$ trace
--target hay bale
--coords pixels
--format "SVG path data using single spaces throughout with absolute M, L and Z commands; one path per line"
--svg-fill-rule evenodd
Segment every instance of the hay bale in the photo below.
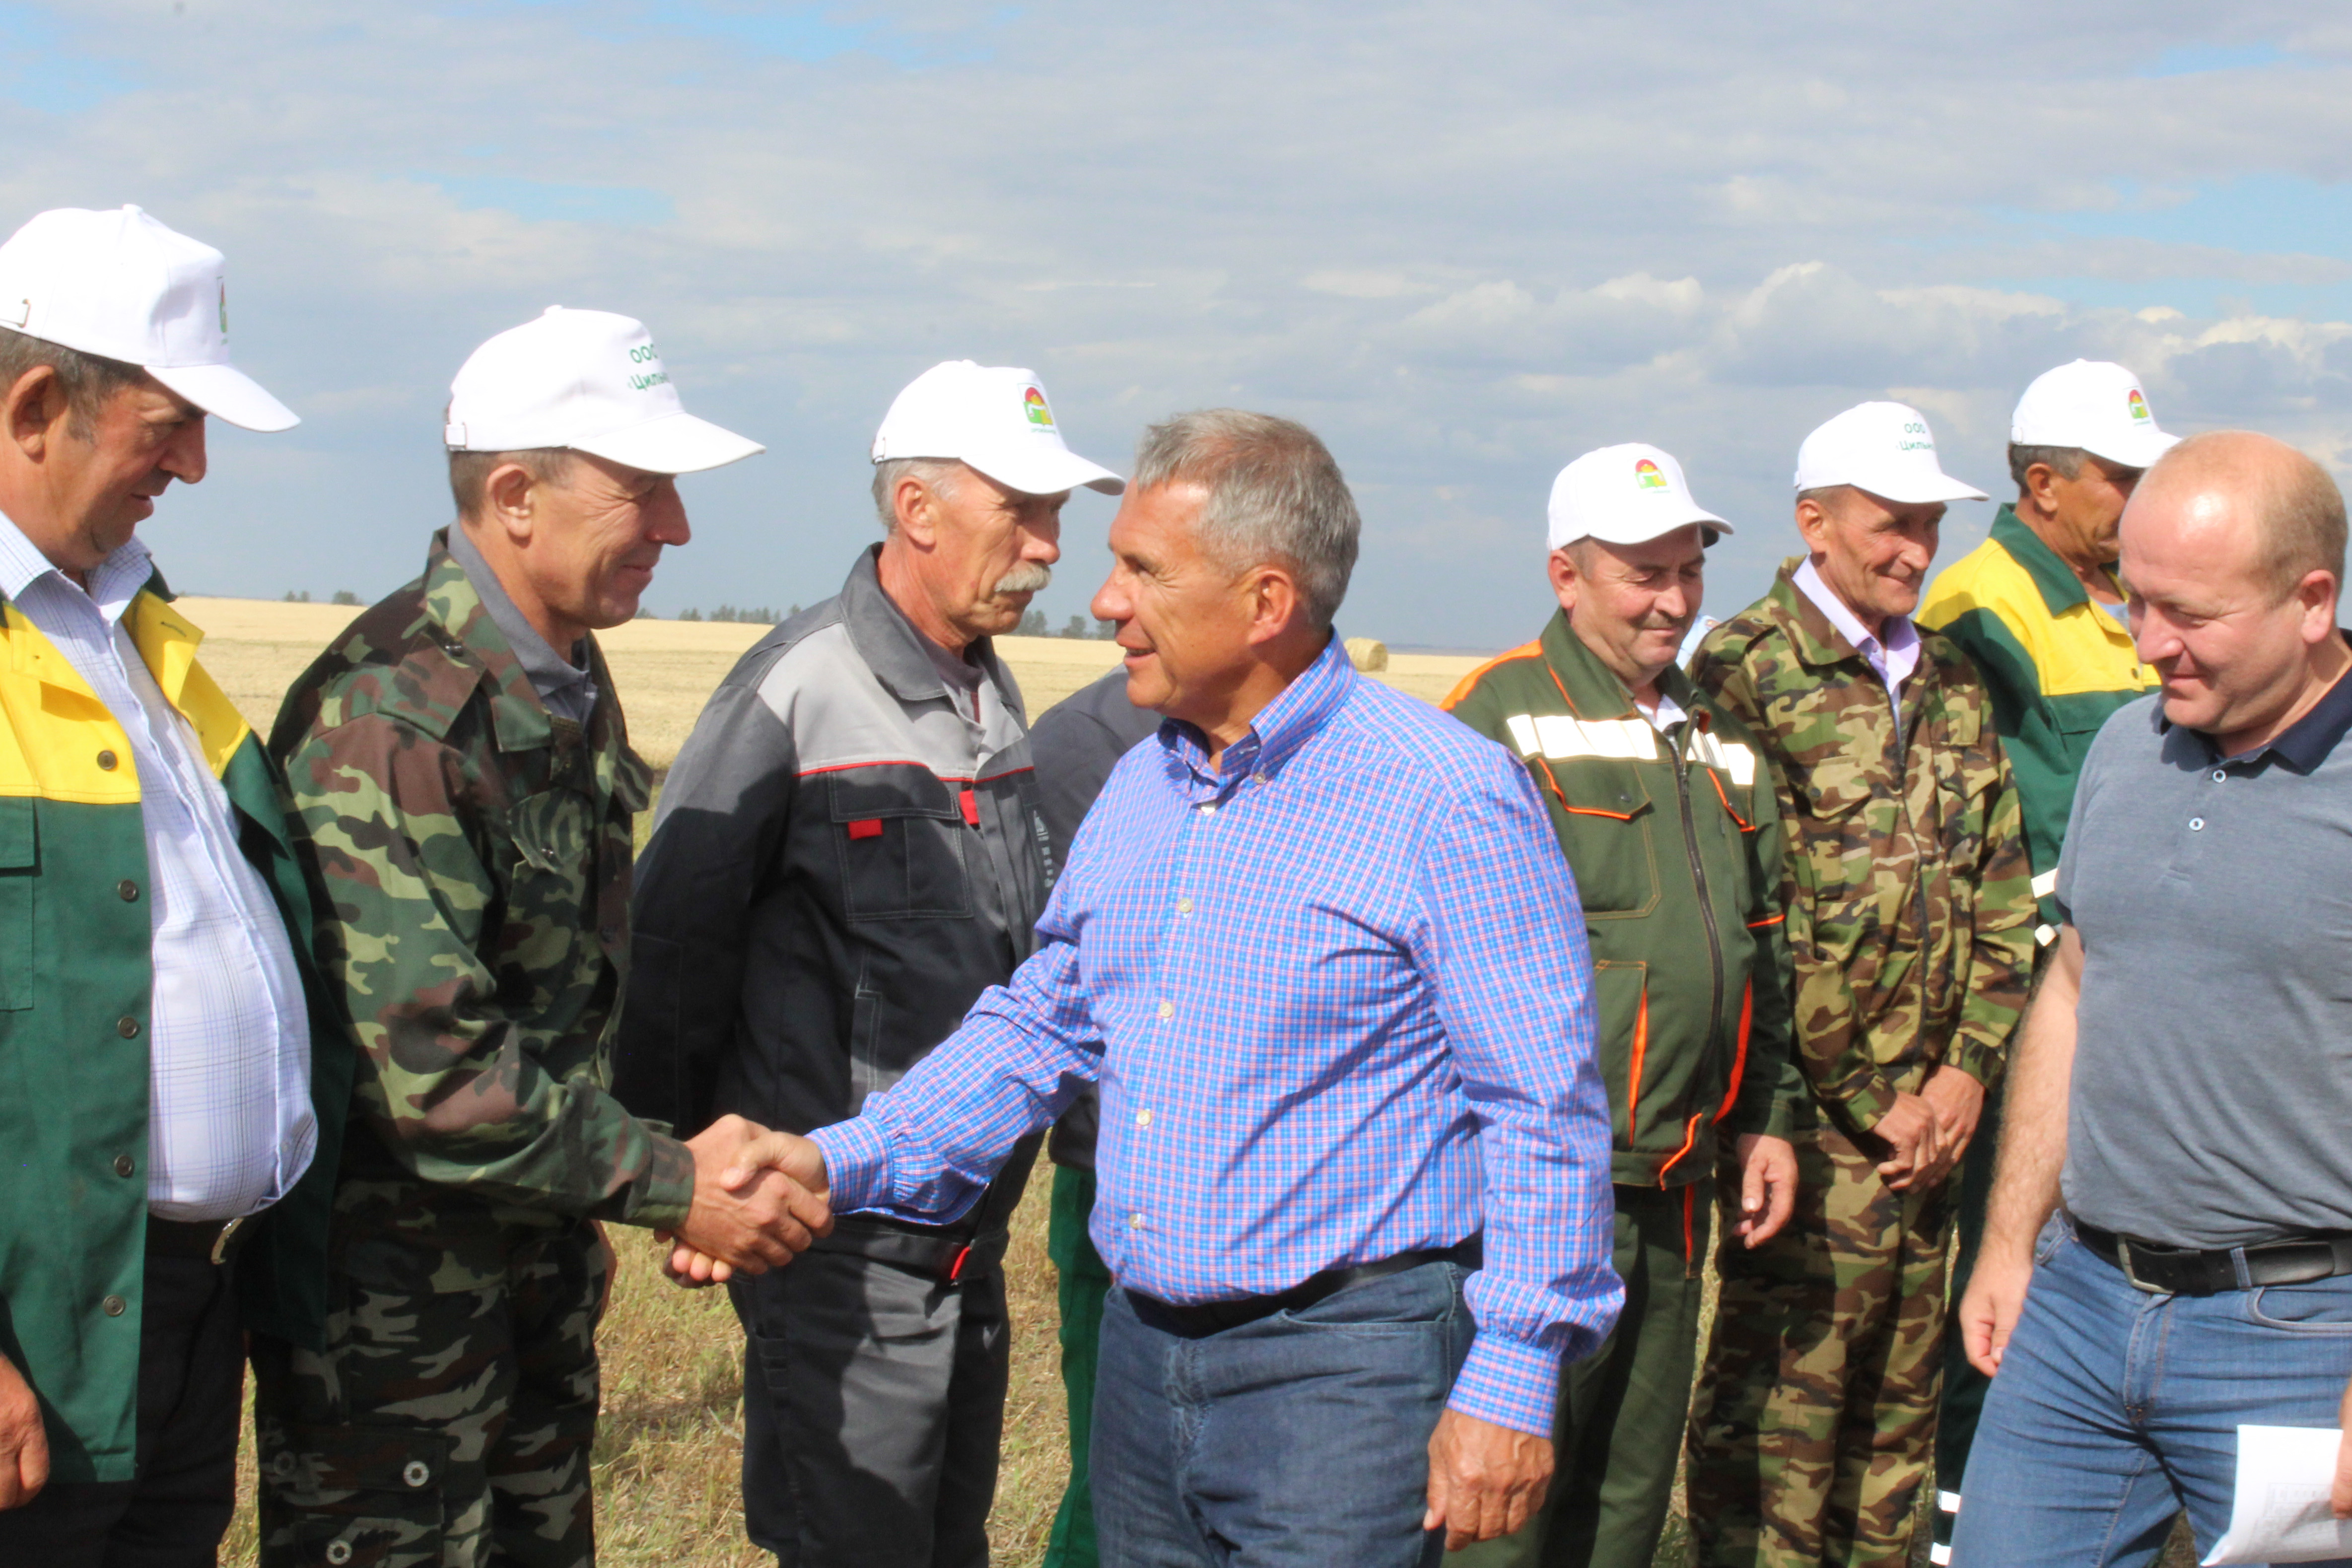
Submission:
M 1389 664 L 1389 652 L 1384 643 L 1370 638 L 1351 638 L 1345 641 L 1344 648 L 1356 670 L 1369 673 L 1387 670 Z

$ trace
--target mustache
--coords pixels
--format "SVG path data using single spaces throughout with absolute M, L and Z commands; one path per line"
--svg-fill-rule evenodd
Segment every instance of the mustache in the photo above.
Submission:
M 994 585 L 993 592 L 997 594 L 1029 593 L 1039 591 L 1049 586 L 1052 577 L 1051 568 L 1042 563 L 1025 561 L 1000 578 Z

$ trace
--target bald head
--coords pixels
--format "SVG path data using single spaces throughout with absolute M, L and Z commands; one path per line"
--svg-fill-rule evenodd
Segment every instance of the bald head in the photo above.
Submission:
M 2268 742 L 2318 699 L 2352 661 L 2335 625 L 2346 545 L 2346 513 L 2341 495 L 2329 476 L 2306 456 L 2266 435 L 2222 431 L 2185 440 L 2152 466 L 2133 495 L 2120 523 L 2121 565 L 2138 653 L 2158 673 L 2166 714 L 2171 722 L 2209 734 L 2227 757 Z
M 2138 488 L 2148 495 L 2151 511 L 2196 534 L 2219 567 L 2225 562 L 2249 570 L 2278 598 L 2286 597 L 2313 571 L 2325 572 L 2341 587 L 2347 545 L 2347 512 L 2342 494 L 2332 477 L 2306 455 L 2272 437 L 2246 431 L 2217 431 L 2192 436 L 2177 444 L 2148 471 Z

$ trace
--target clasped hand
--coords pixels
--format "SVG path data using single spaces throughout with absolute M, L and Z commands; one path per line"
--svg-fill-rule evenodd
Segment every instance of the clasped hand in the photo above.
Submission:
M 1918 1095 L 1898 1092 L 1895 1106 L 1870 1130 L 1889 1145 L 1891 1156 L 1875 1167 L 1891 1189 L 1932 1188 L 1948 1177 L 1972 1141 L 1982 1109 L 1984 1092 L 1980 1082 L 1957 1068 L 1946 1064 L 1933 1072 Z
M 730 1113 L 687 1142 L 697 1169 L 688 1217 L 674 1230 L 656 1231 L 656 1239 L 674 1244 L 665 1270 L 679 1283 L 698 1285 L 723 1281 L 736 1272 L 755 1275 L 783 1265 L 833 1228 L 821 1152 L 804 1137 L 761 1126 Z

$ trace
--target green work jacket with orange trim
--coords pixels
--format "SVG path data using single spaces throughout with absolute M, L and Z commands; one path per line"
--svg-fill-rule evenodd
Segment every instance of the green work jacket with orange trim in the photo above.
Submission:
M 2014 775 L 2041 918 L 2036 936 L 2045 946 L 2054 939 L 2059 918 L 2054 895 L 2057 869 L 2080 768 L 2106 718 L 2158 685 L 2156 672 L 2139 659 L 2130 632 L 2116 614 L 2095 602 L 2069 566 L 2006 504 L 2000 509 L 1985 542 L 1938 574 L 1916 618 L 1920 625 L 1941 632 L 1969 653 L 1990 694 L 1993 719 Z
M 1679 1187 L 1713 1173 L 1724 1134 L 1784 1135 L 1810 1116 L 1809 1094 L 1790 1056 L 1790 963 L 1780 902 L 1784 875 L 1780 814 L 1770 773 L 1748 729 L 1670 665 L 1658 688 L 1688 716 L 1662 735 L 1639 711 L 1627 686 L 1579 639 L 1562 612 L 1534 641 L 1473 671 L 1443 703 L 1447 712 L 1518 755 L 1544 797 L 1576 882 L 1594 963 L 1601 1067 L 1612 1103 L 1613 1181 L 1629 1186 Z
M 152 976 L 149 862 L 133 752 L 118 721 L 64 655 L 15 605 L 0 599 L 0 1352 L 25 1373 L 41 1401 L 54 1483 L 134 1480 L 146 1223 L 151 1069 L 148 1026 Z M 131 636 L 165 697 L 188 721 L 233 806 L 242 850 L 271 893 L 289 932 L 308 1002 L 319 1146 L 308 1172 L 283 1200 L 257 1218 L 237 1259 L 246 1327 L 318 1348 L 323 1341 L 328 1215 L 352 1069 L 347 1026 L 317 964 L 314 911 L 324 906 L 305 873 L 300 833 L 281 777 L 249 727 L 194 656 L 203 633 L 173 609 L 156 577 L 124 612 Z

